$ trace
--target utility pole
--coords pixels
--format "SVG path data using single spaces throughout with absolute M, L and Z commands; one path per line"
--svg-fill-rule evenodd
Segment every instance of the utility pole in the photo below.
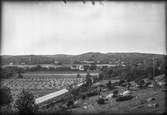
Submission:
M 154 79 L 155 75 L 155 59 L 153 55 L 153 76 L 152 76 Z
M 152 77 L 154 88 L 155 91 L 158 86 L 154 78 L 155 76 L 155 57 L 153 55 L 153 75 Z

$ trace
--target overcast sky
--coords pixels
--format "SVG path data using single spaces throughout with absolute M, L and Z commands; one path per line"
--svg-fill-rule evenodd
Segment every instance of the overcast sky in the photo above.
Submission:
M 166 54 L 165 39 L 165 6 L 163 2 L 104 2 L 101 4 L 97 2 L 93 6 L 89 1 L 84 4 L 81 2 L 68 2 L 65 4 L 62 2 L 3 2 L 2 13 L 2 40 L 1 55 L 14 55 L 37 54 L 79 54 L 87 52 L 100 52 L 104 53 L 109 52 L 138 52 L 147 53 Z

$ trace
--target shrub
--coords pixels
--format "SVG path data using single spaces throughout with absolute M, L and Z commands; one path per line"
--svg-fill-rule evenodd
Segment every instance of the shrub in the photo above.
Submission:
M 108 89 L 112 89 L 112 85 L 111 81 L 108 81 L 108 83 L 106 85 Z
M 113 97 L 117 97 L 119 92 L 118 90 L 114 90 L 113 93 Z
M 16 101 L 15 106 L 19 111 L 19 113 L 24 114 L 32 114 L 36 112 L 37 112 L 38 107 L 35 103 L 35 99 L 32 93 L 29 92 L 23 89 L 21 93 L 19 95 L 17 100 Z
M 129 100 L 133 98 L 134 97 L 130 95 L 128 96 L 121 96 L 116 98 L 116 101 L 124 101 Z
M 74 105 L 74 101 L 73 100 L 69 100 L 67 103 L 67 107 L 70 107 Z
M 86 99 L 86 95 L 82 95 L 81 97 L 83 100 Z
M 103 98 L 99 98 L 97 101 L 98 104 L 105 104 L 105 100 Z
M 19 72 L 18 74 L 18 78 L 23 78 L 22 74 Z
M 0 104 L 1 106 L 8 105 L 12 102 L 13 99 L 12 98 L 11 92 L 9 88 L 7 87 L 1 87 L 0 90 L 0 95 L 1 103 Z
M 98 95 L 98 92 L 95 90 L 91 91 L 90 90 L 87 94 L 88 98 L 89 97 L 93 96 Z
M 93 77 L 88 73 L 87 72 L 86 79 L 86 85 L 87 87 L 91 87 L 92 83 L 91 77 Z

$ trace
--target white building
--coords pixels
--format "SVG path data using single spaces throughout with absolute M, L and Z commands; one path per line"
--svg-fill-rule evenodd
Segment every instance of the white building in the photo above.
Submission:
M 9 65 L 13 65 L 13 62 L 10 62 Z
M 73 70 L 79 70 L 83 71 L 84 70 L 84 66 L 80 64 L 75 64 L 76 65 L 72 65 L 70 68 Z
M 55 60 L 54 63 L 55 64 L 59 64 L 59 62 Z

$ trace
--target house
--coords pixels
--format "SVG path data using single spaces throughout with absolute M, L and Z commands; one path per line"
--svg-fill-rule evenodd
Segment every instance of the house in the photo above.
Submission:
M 9 65 L 13 65 L 13 62 L 10 62 Z
M 101 63 L 102 62 L 98 60 L 97 63 Z
M 96 64 L 97 68 L 101 68 L 105 67 L 109 68 L 110 67 L 115 67 L 117 65 L 111 64 Z
M 59 61 L 56 61 L 55 59 L 54 64 L 59 64 Z
M 72 65 L 70 68 L 70 69 L 75 70 L 79 70 L 83 71 L 84 70 L 84 66 L 80 64 L 74 64 L 76 65 Z
M 84 66 L 83 65 L 79 65 L 79 68 L 78 69 L 82 71 L 84 71 Z
M 73 70 L 77 70 L 77 66 L 76 65 L 72 65 L 71 67 L 70 65 L 70 69 Z
M 96 62 L 94 61 L 81 61 L 81 63 L 86 64 L 94 64 Z
M 25 65 L 25 62 L 21 62 L 21 65 Z

